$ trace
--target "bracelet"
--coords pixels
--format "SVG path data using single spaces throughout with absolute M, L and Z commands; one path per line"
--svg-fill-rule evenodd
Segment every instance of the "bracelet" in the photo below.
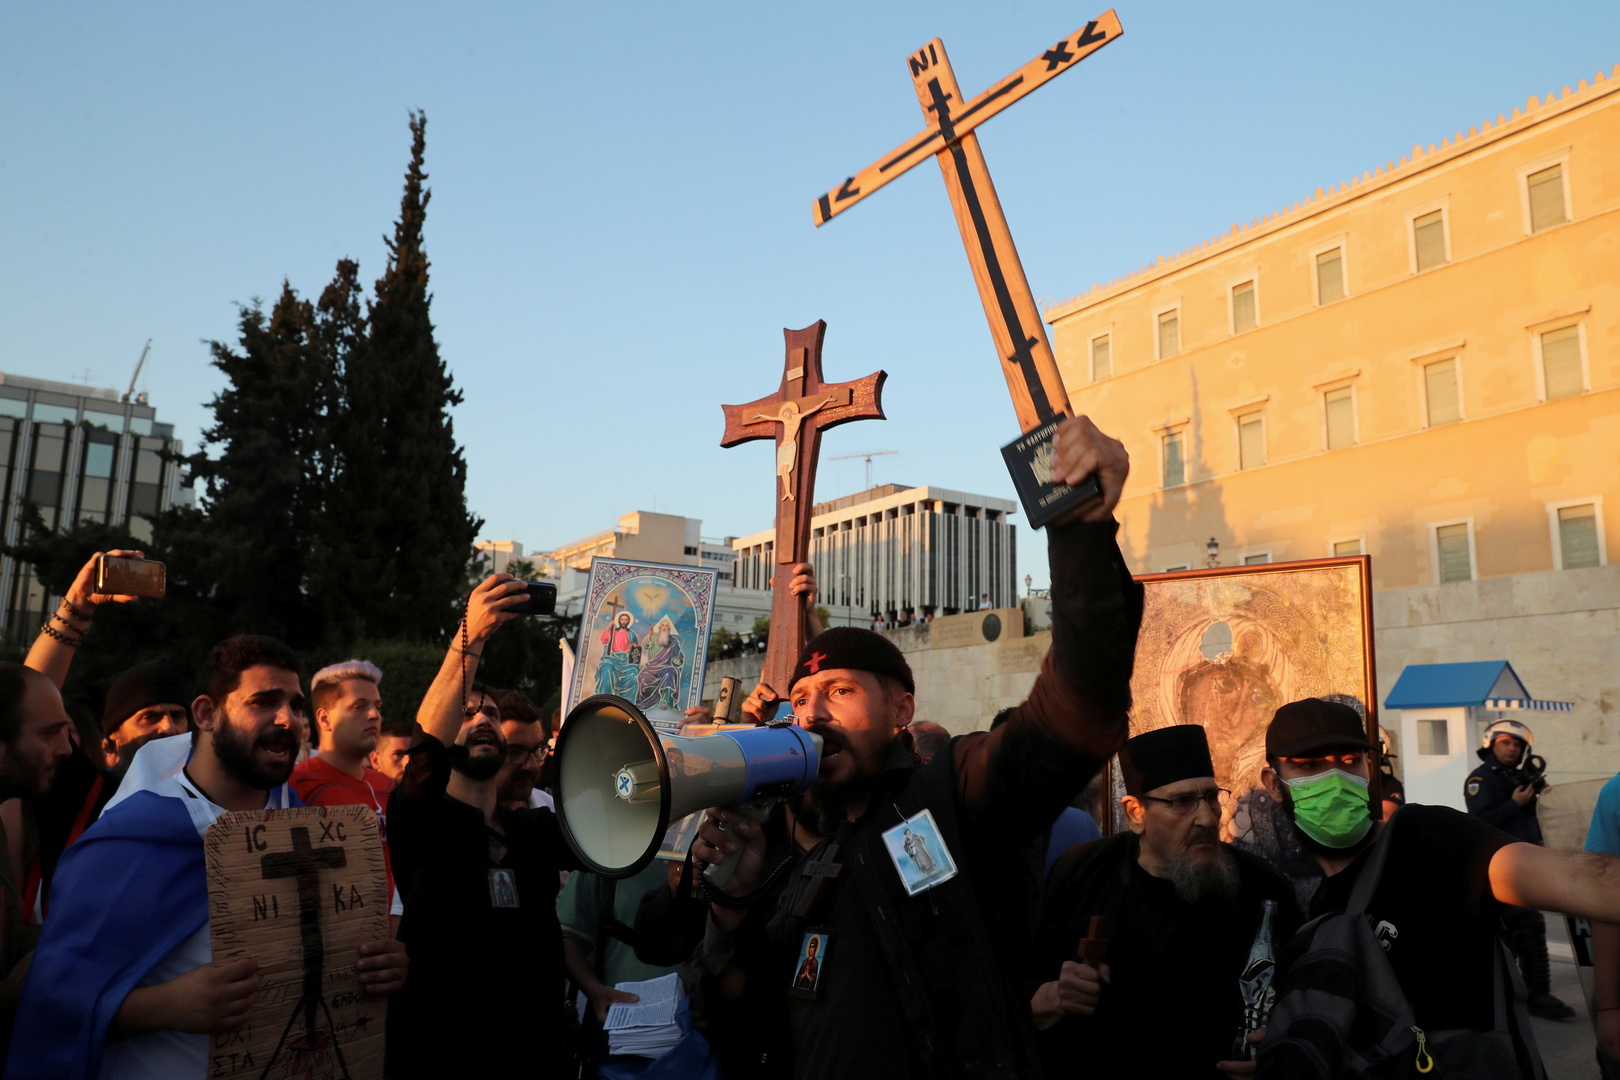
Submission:
M 481 659 L 481 653 L 464 647 L 453 645 L 452 647 L 458 652 L 466 656 L 472 657 L 474 659 Z
M 47 622 L 41 626 L 41 632 L 71 648 L 77 648 L 82 642 L 82 637 L 75 639 L 57 630 Z
M 77 623 L 63 617 L 58 610 L 57 612 L 52 612 L 51 619 L 62 624 L 62 625 L 70 630 L 80 633 L 84 632 L 88 625 L 88 620 L 82 620 Z
M 87 611 L 82 611 L 64 596 L 59 607 L 66 607 L 74 618 L 80 622 L 87 623 L 92 619 L 94 612 L 93 608 Z

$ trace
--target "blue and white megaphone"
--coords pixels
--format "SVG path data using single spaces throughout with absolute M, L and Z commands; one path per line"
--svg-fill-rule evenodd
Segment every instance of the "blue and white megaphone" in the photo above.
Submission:
M 822 738 L 795 726 L 733 727 L 708 735 L 680 736 L 659 732 L 633 703 L 614 695 L 595 695 L 580 702 L 567 716 L 556 739 L 558 819 L 566 842 L 587 869 L 609 878 L 625 878 L 640 872 L 655 856 L 670 824 L 711 806 L 739 807 L 794 795 L 808 789 L 818 773 Z M 707 872 L 711 882 L 719 886 L 727 880 L 733 859 Z

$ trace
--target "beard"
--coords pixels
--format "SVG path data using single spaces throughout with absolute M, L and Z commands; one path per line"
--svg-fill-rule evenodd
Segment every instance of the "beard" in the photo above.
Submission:
M 222 710 L 223 714 L 212 735 L 213 751 L 222 769 L 234 780 L 253 789 L 267 791 L 286 783 L 295 767 L 300 741 L 291 730 L 274 726 L 254 739 L 247 729 L 234 723 L 228 710 Z M 285 762 L 264 763 L 255 756 L 259 750 L 279 750 L 287 752 Z
M 538 770 L 516 769 L 498 788 L 497 797 L 500 802 L 527 804 L 539 778 Z
M 1345 856 L 1353 856 L 1375 841 L 1380 832 L 1376 827 L 1370 828 L 1361 840 L 1347 847 L 1337 848 L 1321 843 L 1304 832 L 1295 821 L 1295 809 L 1291 791 L 1284 783 L 1281 804 L 1287 815 L 1291 831 L 1304 850 L 1308 853 L 1334 859 Z M 1369 793 L 1369 806 L 1372 819 L 1375 824 L 1382 818 L 1382 806 L 1371 806 L 1371 797 Z
M 474 756 L 464 747 L 452 747 L 450 753 L 450 765 L 453 771 L 472 781 L 485 782 L 493 779 L 501 767 L 504 755 L 494 755 L 486 754 Z
M 1179 899 L 1188 904 L 1196 904 L 1208 896 L 1230 901 L 1236 898 L 1240 885 L 1240 879 L 1235 856 L 1223 845 L 1217 844 L 1215 860 L 1207 866 L 1186 855 L 1179 855 L 1169 860 L 1169 879 Z

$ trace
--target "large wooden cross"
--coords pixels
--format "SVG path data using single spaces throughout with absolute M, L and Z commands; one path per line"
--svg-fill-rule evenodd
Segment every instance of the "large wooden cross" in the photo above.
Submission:
M 775 564 L 770 630 L 762 680 L 784 698 L 790 690 L 788 683 L 806 639 L 806 604 L 788 591 L 791 575 L 780 571 L 807 559 L 817 460 L 822 430 L 855 420 L 884 418 L 880 395 L 887 373 L 881 370 L 853 382 L 826 384 L 821 375 L 821 348 L 827 324 L 820 320 L 801 330 L 784 329 L 786 353 L 783 378 L 776 394 L 742 405 L 723 405 L 726 424 L 721 446 L 726 448 L 757 439 L 773 438 L 777 444 L 775 494 Z
M 923 131 L 816 200 L 813 213 L 818 227 L 931 155 L 939 163 L 1022 431 L 1028 432 L 1060 415 L 1073 414 L 1043 324 L 1030 290 L 973 129 L 1122 34 L 1115 11 L 1108 10 L 972 100 L 963 101 L 942 42 L 937 38 L 907 58 L 914 85 L 928 125 Z

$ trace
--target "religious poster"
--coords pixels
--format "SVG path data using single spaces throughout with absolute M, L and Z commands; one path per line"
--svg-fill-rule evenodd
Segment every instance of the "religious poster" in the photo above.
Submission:
M 213 956 L 216 960 L 253 957 L 263 973 L 254 1018 L 236 1030 L 211 1037 L 209 1077 L 297 1077 L 301 1080 L 381 1080 L 386 999 L 362 992 L 355 967 L 360 944 L 388 937 L 388 899 L 382 847 L 374 810 L 359 805 L 227 812 L 206 833 L 205 846 Z
M 566 712 L 592 694 L 612 694 L 632 702 L 660 729 L 675 733 L 687 708 L 700 704 L 718 571 L 706 568 L 652 564 L 598 557 L 593 559 Z
M 1261 784 L 1266 729 L 1276 708 L 1291 701 L 1314 696 L 1348 703 L 1366 718 L 1370 742 L 1376 747 L 1376 700 L 1369 558 L 1356 556 L 1142 576 L 1146 605 L 1135 656 L 1130 735 L 1176 724 L 1199 723 L 1206 728 L 1218 785 L 1232 792 L 1222 811 L 1220 838 L 1261 854 L 1293 878 L 1314 880 L 1319 871 L 1294 837 L 1283 809 L 1272 801 Z M 1116 797 L 1124 792 L 1114 768 L 1114 828 L 1125 828 Z

